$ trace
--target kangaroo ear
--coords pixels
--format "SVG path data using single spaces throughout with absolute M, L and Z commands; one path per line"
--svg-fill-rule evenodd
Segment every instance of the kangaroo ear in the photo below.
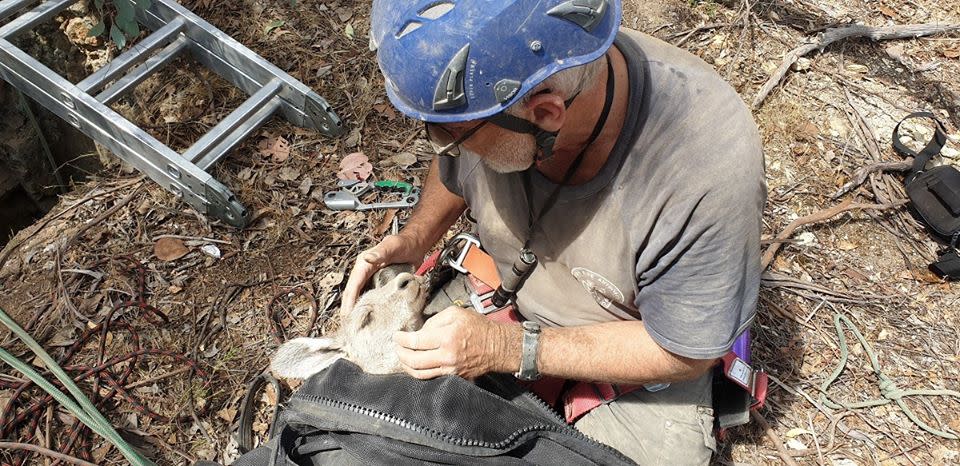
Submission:
M 342 350 L 342 345 L 338 338 L 296 338 L 281 345 L 271 362 L 271 371 L 280 378 L 305 379 L 312 375 L 321 371 L 329 366 L 338 359 L 342 358 L 346 355 Z

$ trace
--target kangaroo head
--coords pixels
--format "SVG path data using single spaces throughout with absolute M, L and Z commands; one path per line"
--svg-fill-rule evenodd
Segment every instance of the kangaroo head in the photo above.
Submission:
M 271 370 L 278 376 L 284 378 L 305 378 L 324 369 L 338 359 L 345 358 L 360 366 L 365 372 L 377 374 L 401 372 L 392 337 L 396 331 L 415 331 L 422 327 L 424 320 L 423 312 L 428 292 L 427 282 L 409 273 L 401 273 L 385 284 L 367 292 L 361 297 L 352 311 L 343 318 L 340 329 L 331 336 L 323 338 L 296 338 L 281 345 L 271 363 Z

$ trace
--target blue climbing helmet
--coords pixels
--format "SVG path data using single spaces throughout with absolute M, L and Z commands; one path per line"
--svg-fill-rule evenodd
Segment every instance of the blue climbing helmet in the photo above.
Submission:
M 602 56 L 613 43 L 620 23 L 622 9 L 620 0 L 374 0 L 371 16 L 371 47 L 377 49 L 379 66 L 385 78 L 387 94 L 394 106 L 408 116 L 428 122 L 445 123 L 482 119 L 503 111 L 548 77 L 564 69 L 586 64 Z

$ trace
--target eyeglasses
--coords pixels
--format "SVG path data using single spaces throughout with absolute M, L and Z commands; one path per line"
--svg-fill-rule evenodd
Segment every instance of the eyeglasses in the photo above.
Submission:
M 459 137 L 455 137 L 450 131 L 439 125 L 431 123 L 424 122 L 424 127 L 428 140 L 436 154 L 440 156 L 447 156 L 456 157 L 461 156 L 460 145 L 488 123 L 488 121 L 484 120 L 468 130 L 462 133 Z
M 447 129 L 435 123 L 423 122 L 427 138 L 437 155 L 456 157 L 461 156 L 460 145 L 488 123 L 492 123 L 497 126 L 512 131 L 533 134 L 540 129 L 531 123 L 508 114 L 501 112 L 485 119 L 457 137 Z M 567 109 L 579 93 L 579 91 L 563 103 Z M 553 92 L 548 88 L 536 92 L 533 96 Z

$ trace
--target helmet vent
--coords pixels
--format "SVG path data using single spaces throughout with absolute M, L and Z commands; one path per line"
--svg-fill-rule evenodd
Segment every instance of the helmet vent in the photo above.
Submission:
M 404 26 L 395 36 L 398 40 L 399 39 L 414 31 L 418 29 L 423 25 L 421 22 L 413 20 L 408 22 Z
M 435 20 L 445 15 L 453 9 L 455 3 L 448 1 L 440 1 L 442 2 L 437 2 L 425 8 L 418 13 L 418 15 L 426 19 Z
M 608 9 L 608 4 L 607 0 L 570 0 L 556 6 L 547 12 L 548 15 L 567 20 L 572 22 L 578 25 L 588 32 L 591 32 L 595 26 L 599 24 L 605 15 Z
M 448 64 L 436 86 L 433 106 L 434 110 L 444 110 L 458 107 L 467 103 L 467 99 L 464 90 L 465 71 L 469 53 L 470 45 L 466 44 L 454 56 Z

